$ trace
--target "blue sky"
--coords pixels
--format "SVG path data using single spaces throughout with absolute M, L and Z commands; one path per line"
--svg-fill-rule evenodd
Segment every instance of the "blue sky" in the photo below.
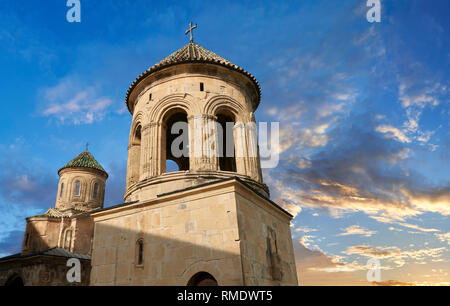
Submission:
M 367 6 L 364 0 L 325 1 L 129 1 L 81 0 L 82 23 L 67 23 L 65 0 L 31 1 L 3 0 L 0 4 L 0 99 L 2 108 L 0 128 L 0 256 L 20 251 L 26 217 L 43 211 L 54 205 L 58 181 L 57 170 L 84 149 L 86 141 L 90 143 L 90 151 L 109 173 L 105 204 L 120 204 L 124 192 L 128 136 L 131 120 L 124 103 L 125 93 L 132 81 L 146 69 L 187 43 L 184 33 L 189 21 L 198 23 L 195 38 L 197 43 L 251 72 L 261 82 L 263 97 L 256 116 L 258 121 L 280 121 L 281 161 L 278 168 L 264 170 L 264 179 L 271 189 L 273 199 L 296 214 L 292 229 L 301 284 L 365 284 L 366 260 L 372 257 L 382 260 L 382 280 L 420 284 L 449 284 L 450 202 L 449 68 L 450 56 L 449 1 L 382 0 L 382 23 L 369 23 L 366 19 Z

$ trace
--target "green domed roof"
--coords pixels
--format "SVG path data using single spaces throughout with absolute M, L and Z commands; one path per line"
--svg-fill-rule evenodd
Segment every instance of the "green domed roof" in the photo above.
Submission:
M 86 151 L 84 151 L 79 155 L 68 163 L 58 171 L 58 173 L 64 169 L 71 168 L 86 168 L 95 169 L 102 172 L 107 175 L 109 175 L 107 173 L 91 154 L 90 152 Z

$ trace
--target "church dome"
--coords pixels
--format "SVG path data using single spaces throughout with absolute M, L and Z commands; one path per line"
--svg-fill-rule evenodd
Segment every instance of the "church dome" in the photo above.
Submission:
M 105 187 L 108 174 L 100 164 L 95 159 L 87 149 L 73 159 L 57 172 L 60 177 L 58 190 L 56 198 L 55 209 L 63 212 L 69 209 L 80 211 L 89 211 L 103 207 Z
M 60 173 L 63 169 L 74 168 L 85 168 L 94 169 L 99 171 L 106 175 L 108 177 L 107 173 L 97 160 L 93 157 L 91 153 L 87 151 L 84 151 L 75 158 L 68 163 L 57 172 Z
M 254 76 L 242 68 L 232 63 L 218 55 L 193 42 L 191 42 L 148 69 L 137 78 L 131 85 L 126 94 L 126 103 L 129 110 L 132 113 L 129 102 L 130 94 L 139 83 L 148 76 L 153 73 L 168 67 L 181 64 L 192 63 L 203 63 L 223 66 L 243 74 L 251 80 L 257 91 L 257 107 L 260 101 L 261 95 L 261 89 L 258 82 Z

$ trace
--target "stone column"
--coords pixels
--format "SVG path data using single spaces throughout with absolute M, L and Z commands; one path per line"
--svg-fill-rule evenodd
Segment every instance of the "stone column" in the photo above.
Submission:
M 128 147 L 128 151 L 127 166 L 127 170 L 126 185 L 126 189 L 128 189 L 132 184 L 132 147 L 134 147 L 130 144 Z
M 189 142 L 190 146 L 189 150 L 190 162 L 190 171 L 218 171 L 218 137 L 216 116 L 200 114 L 188 117 L 188 121 L 190 132 L 190 140 Z
M 262 182 L 260 171 L 257 141 L 257 135 L 256 124 L 253 122 L 247 123 L 239 122 L 235 124 L 234 131 L 235 146 L 236 156 L 236 167 L 237 173 L 249 176 L 251 178 L 259 182 Z
M 148 169 L 148 177 L 155 177 L 160 175 L 165 172 L 165 151 L 166 147 L 165 138 L 165 127 L 163 123 L 155 122 L 149 124 L 149 129 L 148 136 L 149 140 L 148 145 L 148 151 L 149 153 L 147 157 Z
M 235 150 L 236 168 L 236 172 L 240 174 L 247 175 L 247 171 L 246 156 L 248 155 L 247 150 L 246 142 L 245 127 L 244 123 L 241 122 L 237 122 L 234 127 L 234 134 Z
M 258 136 L 257 132 L 256 123 L 252 121 L 246 124 L 245 128 L 247 140 L 248 156 L 247 162 L 248 164 L 247 168 L 248 170 L 248 175 L 253 179 L 259 182 L 262 182 L 262 178 L 261 174 L 259 154 L 258 145 Z
M 140 169 L 140 181 L 144 180 L 150 177 L 150 172 L 151 154 L 150 150 L 151 150 L 151 124 L 146 124 L 148 125 L 143 126 L 141 132 L 141 136 Z

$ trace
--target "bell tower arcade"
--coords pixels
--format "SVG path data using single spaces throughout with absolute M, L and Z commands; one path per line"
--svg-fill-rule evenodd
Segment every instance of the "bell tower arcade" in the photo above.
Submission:
M 197 27 L 191 24 L 186 34 L 192 35 L 189 43 L 144 72 L 133 82 L 126 95 L 126 105 L 133 117 L 129 137 L 125 204 L 93 212 L 95 230 L 92 259 L 91 285 L 298 285 L 290 226 L 292 215 L 270 200 L 269 190 L 262 178 L 254 113 L 260 103 L 261 91 L 257 80 L 247 71 L 195 43 L 191 32 Z

